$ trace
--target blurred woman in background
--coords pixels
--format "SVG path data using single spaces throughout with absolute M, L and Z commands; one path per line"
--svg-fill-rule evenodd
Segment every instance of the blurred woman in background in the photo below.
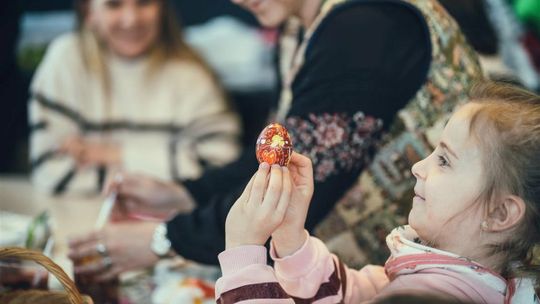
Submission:
M 77 0 L 76 5 L 78 21 L 78 31 L 58 37 L 51 45 L 37 71 L 31 86 L 30 121 L 32 131 L 30 149 L 33 184 L 56 194 L 66 191 L 98 191 L 107 171 L 116 168 L 147 174 L 164 179 L 197 178 L 208 167 L 223 165 L 237 157 L 239 150 L 237 140 L 240 130 L 238 118 L 232 113 L 220 87 L 205 63 L 182 39 L 182 34 L 167 0 Z

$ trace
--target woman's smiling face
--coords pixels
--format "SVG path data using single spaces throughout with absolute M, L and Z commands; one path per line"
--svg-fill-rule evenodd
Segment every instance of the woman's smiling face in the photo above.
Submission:
M 94 0 L 90 2 L 89 11 L 86 22 L 97 34 L 98 36 L 112 52 L 119 56 L 127 58 L 133 58 L 138 57 L 148 52 L 158 41 L 160 32 L 161 4 L 160 0 Z

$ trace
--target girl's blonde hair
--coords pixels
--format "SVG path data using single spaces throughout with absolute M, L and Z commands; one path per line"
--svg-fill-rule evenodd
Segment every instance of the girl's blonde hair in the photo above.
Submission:
M 509 194 L 519 196 L 526 203 L 526 211 L 523 219 L 516 228 L 516 237 L 499 244 L 490 245 L 491 253 L 503 256 L 502 274 L 506 277 L 513 277 L 526 274 L 532 275 L 540 281 L 540 267 L 534 263 L 534 247 L 540 243 L 540 96 L 509 84 L 490 82 L 483 82 L 473 86 L 470 95 L 471 102 L 480 105 L 474 111 L 470 120 L 470 133 L 479 142 L 484 156 L 483 163 L 486 173 L 486 181 L 483 187 L 480 198 L 489 204 L 495 204 L 504 195 Z
M 203 68 L 217 85 L 217 80 L 214 74 L 202 58 L 185 42 L 181 28 L 178 22 L 173 9 L 168 0 L 156 0 L 160 2 L 159 32 L 157 42 L 150 52 L 150 68 L 149 72 L 152 72 L 160 67 L 160 65 L 171 59 L 178 59 L 192 62 Z M 110 85 L 108 71 L 106 66 L 104 54 L 105 48 L 92 30 L 88 29 L 85 24 L 85 20 L 89 12 L 89 7 L 91 0 L 75 0 L 74 4 L 77 17 L 77 29 L 79 34 L 80 50 L 82 54 L 85 65 L 89 70 L 98 74 L 103 82 L 106 92 L 110 91 Z

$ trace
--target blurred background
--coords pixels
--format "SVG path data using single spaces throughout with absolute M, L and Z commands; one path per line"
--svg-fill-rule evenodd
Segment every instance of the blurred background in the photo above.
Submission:
M 240 149 L 254 145 L 257 136 L 267 122 L 268 115 L 276 105 L 279 92 L 279 78 L 276 68 L 276 53 L 278 29 L 261 28 L 252 15 L 228 0 L 171 0 L 175 14 L 181 23 L 186 42 L 203 57 L 217 77 L 233 110 L 237 112 L 241 122 L 242 130 Z M 31 132 L 29 125 L 29 90 L 31 82 L 51 42 L 61 35 L 76 30 L 77 19 L 72 0 L 14 0 L 4 2 L 0 12 L 0 128 L 0 177 L 6 177 L 5 181 L 18 178 L 24 179 L 25 184 L 30 171 L 29 139 Z M 540 0 L 439 0 L 458 23 L 472 46 L 478 52 L 484 73 L 491 79 L 504 80 L 540 93 Z M 14 188 L 13 197 L 0 197 L 0 202 L 27 202 L 26 196 L 17 196 L 27 188 L 15 188 L 6 182 L 0 182 L 0 189 Z M 218 277 L 214 270 L 197 270 L 197 274 L 203 273 L 210 281 Z M 59 209 L 62 218 L 76 217 Z M 132 298 L 139 298 L 138 289 L 132 288 Z M 22 223 L 18 217 L 11 222 Z M 12 185 L 23 184 L 17 180 Z M 41 195 L 35 201 L 42 201 Z M 67 199 L 62 204 L 70 204 Z M 77 213 L 87 215 L 86 211 Z M 169 286 L 163 284 L 165 291 Z
M 276 78 L 274 66 L 274 49 L 277 30 L 260 28 L 253 16 L 228 0 L 174 0 L 173 2 L 176 14 L 181 21 L 187 41 L 198 51 L 217 74 L 236 110 L 241 114 L 245 131 L 243 135 L 243 144 L 250 143 L 264 125 L 269 109 L 276 99 Z M 48 45 L 57 36 L 74 30 L 76 26 L 76 17 L 71 0 L 52 0 L 50 1 L 11 1 L 3 5 L 0 17 L 0 98 L 3 108 L 0 112 L 0 131 L 3 147 L 0 151 L 0 173 L 14 173 L 25 174 L 29 172 L 28 139 L 28 117 L 27 104 L 29 97 L 28 92 L 32 77 L 44 55 Z
M 257 119 L 263 119 L 276 98 L 276 76 L 273 66 L 276 31 L 260 29 L 252 15 L 227 0 L 174 0 L 175 10 L 186 30 L 187 41 L 198 50 L 218 74 L 230 98 L 242 117 L 246 132 L 243 139 L 246 145 L 256 134 L 251 130 L 258 130 Z M 27 115 L 28 87 L 33 74 L 44 54 L 48 44 L 59 35 L 75 28 L 75 14 L 70 0 L 20 0 L 4 2 L 0 14 L 0 99 L 2 106 L 0 113 L 0 132 L 3 145 L 0 151 L 0 173 L 27 173 L 29 169 L 28 163 L 28 124 Z M 533 90 L 539 91 L 540 49 L 540 1 L 534 0 L 440 0 L 459 23 L 470 42 L 481 55 L 484 70 L 493 78 L 505 78 Z

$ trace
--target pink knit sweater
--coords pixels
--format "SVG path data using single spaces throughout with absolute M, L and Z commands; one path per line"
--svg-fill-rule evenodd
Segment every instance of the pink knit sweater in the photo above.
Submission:
M 292 255 L 284 258 L 277 258 L 272 245 L 271 256 L 275 263 L 274 269 L 266 264 L 266 248 L 262 246 L 242 246 L 224 251 L 219 256 L 223 274 L 216 284 L 216 299 L 218 304 L 243 303 L 366 303 L 392 294 L 415 293 L 430 294 L 477 303 L 538 303 L 530 282 L 525 280 L 509 283 L 502 278 L 477 264 L 451 254 L 417 244 L 406 239 L 398 228 L 386 239 L 392 254 L 385 267 L 368 265 L 360 270 L 352 270 L 343 265 L 336 256 L 331 254 L 323 243 L 317 238 L 309 237 L 301 248 Z

